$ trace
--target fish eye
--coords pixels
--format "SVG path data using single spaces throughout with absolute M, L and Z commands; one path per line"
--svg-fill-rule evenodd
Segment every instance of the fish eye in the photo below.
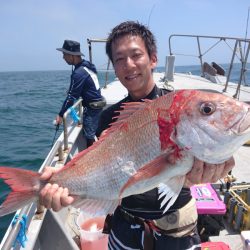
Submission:
M 211 115 L 216 109 L 214 104 L 213 103 L 205 102 L 206 103 L 202 103 L 200 107 L 200 112 L 204 115 Z

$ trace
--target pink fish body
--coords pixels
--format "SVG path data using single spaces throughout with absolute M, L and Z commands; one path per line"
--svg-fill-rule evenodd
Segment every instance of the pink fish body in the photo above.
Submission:
M 117 120 L 103 137 L 90 148 L 80 153 L 49 180 L 50 183 L 55 183 L 68 188 L 71 195 L 75 196 L 75 206 L 80 206 L 87 212 L 91 214 L 103 214 L 113 211 L 121 198 L 131 195 L 142 193 L 156 187 L 159 188 L 160 197 L 165 196 L 162 202 L 162 206 L 166 204 L 165 211 L 171 206 L 177 197 L 185 181 L 185 176 L 190 170 L 193 164 L 194 156 L 201 160 L 211 163 L 221 163 L 231 157 L 236 150 L 250 138 L 250 106 L 246 104 L 220 94 L 191 90 L 176 91 L 151 101 L 146 100 L 142 103 L 126 103 Z M 0 208 L 0 216 L 10 213 L 38 198 L 39 191 L 46 183 L 40 182 L 38 173 L 26 170 L 0 167 L 0 176 L 11 187 L 12 191 Z M 175 163 L 171 165 L 165 158 L 172 153 L 176 159 Z

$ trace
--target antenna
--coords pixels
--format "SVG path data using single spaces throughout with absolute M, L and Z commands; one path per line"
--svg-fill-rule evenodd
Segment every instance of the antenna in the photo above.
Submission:
M 245 38 L 246 41 L 247 38 L 248 33 L 247 35 L 248 32 L 248 28 L 249 18 L 250 7 L 248 7 L 247 23 L 246 24 Z M 244 48 L 244 54 L 245 56 L 246 43 L 245 41 Z
M 245 61 L 246 55 L 246 46 L 247 42 L 246 41 L 248 33 L 249 16 L 250 8 L 250 7 L 248 7 L 248 12 L 247 19 L 246 28 L 245 35 L 244 50 L 243 54 L 244 56 L 244 61 Z M 244 72 L 243 74 L 244 80 L 243 78 L 244 82 L 245 83 L 246 83 L 246 79 L 245 74 Z M 248 61 L 245 62 L 246 64 L 247 62 Z
M 149 27 L 150 20 L 154 7 L 155 9 L 156 3 L 153 3 L 155 4 L 151 7 L 150 14 L 149 14 L 147 26 Z

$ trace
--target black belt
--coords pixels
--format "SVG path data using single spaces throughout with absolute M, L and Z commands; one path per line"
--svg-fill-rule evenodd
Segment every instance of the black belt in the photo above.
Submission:
M 144 228 L 144 222 L 146 221 L 141 218 L 134 216 L 131 214 L 127 212 L 120 207 L 118 207 L 115 212 L 118 216 L 120 216 L 125 219 L 125 220 L 131 224 L 138 224 L 143 226 Z M 108 214 L 106 217 L 104 224 L 103 233 L 109 234 L 111 230 L 112 226 L 112 222 L 113 214 Z
M 122 207 L 118 207 L 115 212 L 118 216 L 121 216 L 127 221 L 131 224 L 138 224 L 143 226 L 144 230 L 144 236 L 143 245 L 144 245 L 143 249 L 145 250 L 149 250 L 153 249 L 153 243 L 154 241 L 153 232 L 149 225 L 148 225 L 144 219 L 134 216 L 121 208 Z M 110 234 L 112 227 L 112 215 L 108 215 L 105 220 L 104 226 L 103 233 Z
M 184 227 L 175 228 L 167 230 L 162 229 L 156 226 L 152 220 L 146 220 L 142 218 L 134 216 L 126 211 L 122 208 L 120 207 L 118 211 L 119 211 L 120 215 L 128 222 L 132 224 L 138 224 L 144 226 L 145 226 L 145 223 L 152 229 L 164 235 L 166 235 L 180 232 L 184 230 L 193 225 L 195 229 L 195 224 L 196 226 L 197 222 L 195 222 L 191 224 L 183 226 Z
M 102 99 L 98 101 L 94 101 L 89 103 L 88 106 L 93 109 L 100 109 L 106 106 L 106 101 L 104 97 L 103 99 Z
M 145 225 L 143 224 L 147 221 L 145 219 L 135 216 L 133 216 L 133 215 L 129 213 L 121 207 L 117 208 L 119 209 L 118 211 L 123 218 L 128 222 L 132 224 L 134 224 Z

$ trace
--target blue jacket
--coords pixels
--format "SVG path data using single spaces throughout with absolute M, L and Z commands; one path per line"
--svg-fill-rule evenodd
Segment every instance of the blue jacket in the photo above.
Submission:
M 88 107 L 90 102 L 102 100 L 102 98 L 99 84 L 97 76 L 97 71 L 94 65 L 89 62 L 90 61 L 82 60 L 82 62 L 76 65 L 71 75 L 71 81 L 67 96 L 65 100 L 59 113 L 59 114 L 62 118 L 67 109 L 73 105 L 74 101 L 78 99 L 80 97 L 82 97 L 83 101 L 83 106 Z

